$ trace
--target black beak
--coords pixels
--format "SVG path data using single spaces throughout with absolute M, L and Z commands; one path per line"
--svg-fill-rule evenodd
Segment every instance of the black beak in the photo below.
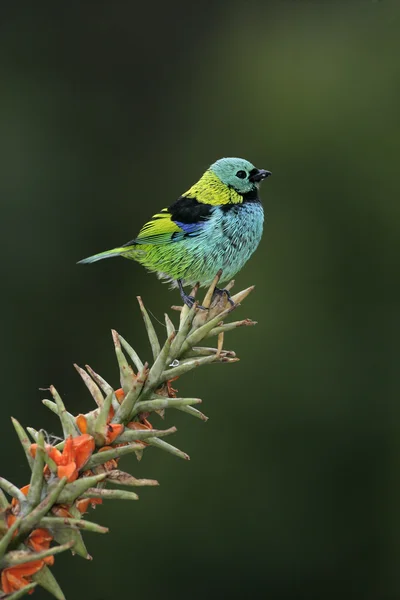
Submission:
M 250 174 L 249 181 L 254 183 L 259 182 L 272 175 L 270 171 L 262 169 L 258 170 L 257 168 L 251 175 Z

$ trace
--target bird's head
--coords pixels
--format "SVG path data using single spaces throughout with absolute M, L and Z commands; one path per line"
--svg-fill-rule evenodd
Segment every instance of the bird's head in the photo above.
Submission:
M 253 164 L 246 160 L 241 158 L 221 158 L 211 165 L 209 169 L 226 185 L 234 189 L 240 194 L 246 194 L 255 190 L 259 187 L 260 182 L 267 177 L 271 175 L 271 172 L 263 169 L 257 169 Z

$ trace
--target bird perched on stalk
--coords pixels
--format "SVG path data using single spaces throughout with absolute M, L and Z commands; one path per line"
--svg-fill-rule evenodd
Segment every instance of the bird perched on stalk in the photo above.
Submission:
M 229 281 L 244 265 L 256 249 L 262 236 L 264 214 L 258 193 L 260 182 L 272 173 L 266 170 L 257 168 L 247 160 L 239 158 L 222 158 L 211 165 L 194 185 L 167 208 L 163 209 L 142 227 L 137 237 L 122 246 L 82 259 L 79 263 L 90 263 L 110 257 L 121 256 L 138 262 L 152 272 L 156 272 L 159 278 L 172 282 L 174 287 L 178 285 L 183 301 L 190 307 L 193 303 L 193 298 L 187 295 L 182 286 L 188 285 L 192 286 L 199 282 L 201 286 L 209 286 L 218 270 L 223 269 L 223 281 Z

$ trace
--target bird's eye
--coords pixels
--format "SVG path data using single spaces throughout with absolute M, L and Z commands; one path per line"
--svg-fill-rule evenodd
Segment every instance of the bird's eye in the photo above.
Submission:
M 236 176 L 241 179 L 245 179 L 247 175 L 247 173 L 245 171 L 241 170 L 236 173 Z

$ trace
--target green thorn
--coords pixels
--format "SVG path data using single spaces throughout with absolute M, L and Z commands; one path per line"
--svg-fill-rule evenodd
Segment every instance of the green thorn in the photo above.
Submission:
M 120 335 L 119 334 L 119 339 L 122 346 L 135 366 L 139 372 L 143 369 L 143 364 L 136 352 L 124 338 Z
M 30 481 L 28 494 L 27 497 L 27 501 L 30 507 L 34 508 L 39 504 L 44 480 L 43 477 L 43 470 L 45 461 L 44 456 L 46 453 L 44 447 L 44 436 L 43 431 L 40 431 L 38 435 L 36 453 Z
M 162 349 L 157 356 L 153 365 L 150 370 L 145 386 L 144 392 L 150 389 L 157 387 L 160 377 L 166 366 L 169 353 L 170 353 L 171 345 L 175 334 L 171 334 L 171 335 L 166 341 Z
M 183 406 L 179 407 L 175 407 L 182 412 L 184 412 L 201 420 L 206 421 L 208 420 L 208 417 L 198 410 L 194 408 L 191 406 Z
M 206 336 L 208 332 L 218 325 L 220 321 L 230 314 L 235 307 L 229 307 L 197 329 L 190 334 L 182 345 L 181 350 L 181 354 L 183 354 L 196 345 Z
M 7 551 L 8 547 L 10 543 L 13 538 L 15 531 L 20 527 L 23 517 L 18 517 L 14 522 L 7 530 L 7 531 L 1 539 L 0 542 L 0 559 L 2 559 Z
M 177 431 L 176 427 L 172 427 L 166 430 L 146 429 L 140 429 L 136 430 L 128 428 L 126 428 L 122 434 L 115 440 L 118 443 L 130 442 L 146 440 L 149 437 L 163 437 L 174 433 Z
M 190 460 L 190 456 L 177 448 L 157 438 L 151 438 L 147 440 L 147 443 L 155 447 L 165 451 L 185 460 Z
M 52 530 L 63 529 L 61 530 L 68 529 L 83 530 L 103 534 L 108 533 L 109 529 L 107 528 L 87 520 L 81 519 L 58 517 L 45 517 L 40 521 L 40 526 Z
M 174 333 L 176 332 L 175 327 L 167 313 L 165 313 L 165 321 L 167 332 L 167 337 L 170 337 L 172 333 Z
M 0 512 L 1 512 L 6 509 L 9 505 L 9 503 L 2 489 L 0 487 Z
M 25 453 L 28 463 L 31 469 L 33 468 L 34 461 L 30 453 L 30 449 L 31 443 L 26 432 L 17 419 L 11 417 L 12 422 L 16 432 L 18 436 Z
M 204 357 L 192 359 L 188 359 L 180 363 L 179 366 L 171 368 L 163 372 L 161 376 L 160 382 L 164 382 L 173 378 L 178 377 L 190 371 L 195 368 L 199 367 L 206 364 L 209 364 L 218 360 L 218 355 L 212 355 Z
M 97 498 L 108 499 L 131 500 L 138 500 L 139 498 L 136 493 L 124 490 L 115 490 L 95 488 L 89 488 L 83 495 L 84 498 Z
M 92 396 L 96 403 L 99 408 L 103 405 L 104 399 L 100 389 L 90 376 L 86 372 L 85 370 L 80 367 L 76 364 L 73 365 L 81 377 Z
M 142 313 L 149 340 L 151 345 L 153 356 L 154 361 L 156 360 L 160 352 L 160 344 L 156 333 L 153 325 L 147 312 L 145 308 L 142 300 L 140 296 L 136 296 Z
M 106 398 L 102 406 L 99 411 L 97 418 L 95 422 L 94 434 L 95 441 L 98 446 L 104 446 L 106 437 L 105 435 L 107 423 L 109 416 L 110 409 L 114 393 L 112 391 Z
M 107 473 L 102 473 L 97 475 L 86 477 L 80 478 L 71 483 L 67 484 L 61 493 L 58 499 L 58 503 L 66 504 L 70 504 L 83 494 L 88 488 L 93 486 L 102 481 L 107 477 Z M 101 455 L 102 453 L 98 453 Z M 94 455 L 97 456 L 98 454 Z
M 27 430 L 29 434 L 30 434 L 33 441 L 35 444 L 37 441 L 38 431 L 35 429 L 31 427 L 27 426 Z M 50 402 L 52 403 L 50 404 L 54 404 L 56 410 L 56 404 L 51 401 L 47 401 Z M 46 402 L 43 399 L 42 403 Z
M 32 561 L 41 560 L 49 556 L 55 555 L 70 549 L 74 544 L 73 540 L 68 543 L 50 548 L 44 551 L 32 553 L 31 551 L 22 551 L 18 550 L 9 552 L 5 557 L 1 565 L 2 568 L 7 567 L 19 565 L 28 562 Z
M 121 386 L 125 394 L 131 389 L 135 382 L 135 375 L 132 368 L 127 361 L 125 356 L 121 349 L 121 345 L 118 332 L 112 329 L 112 335 L 115 348 L 115 351 L 120 372 L 120 380 Z
M 159 482 L 157 480 L 147 479 L 138 479 L 134 477 L 128 473 L 116 469 L 108 472 L 108 482 L 128 486 L 158 486 Z
M 171 362 L 179 355 L 182 345 L 187 337 L 192 326 L 194 318 L 196 314 L 197 310 L 197 303 L 194 303 L 190 309 L 188 313 L 186 318 L 181 322 L 179 330 L 177 335 L 171 346 L 171 352 L 169 358 L 169 363 Z
M 24 518 L 21 524 L 18 536 L 17 537 L 18 542 L 22 541 L 28 531 L 32 530 L 37 523 L 49 512 L 51 508 L 61 497 L 62 491 L 67 482 L 67 478 L 65 477 L 60 480 L 57 483 L 52 489 L 49 486 L 47 496 L 28 514 Z
M 32 576 L 32 579 L 54 596 L 58 600 L 65 600 L 65 597 L 60 587 L 50 569 L 45 565 L 40 571 Z
M 43 404 L 49 408 L 59 416 L 62 425 L 63 433 L 65 438 L 70 435 L 73 437 L 80 435 L 80 433 L 76 426 L 74 417 L 66 411 L 64 404 L 62 400 L 54 386 L 50 386 L 50 391 L 55 401 L 56 406 L 57 410 L 54 410 L 54 406 L 50 405 L 49 400 L 42 400 Z
M 145 383 L 148 377 L 148 366 L 146 362 L 140 371 L 139 371 L 133 386 L 123 400 L 111 422 L 114 423 L 123 423 L 128 421 Z
M 37 582 L 33 582 L 28 584 L 16 592 L 12 593 L 12 594 L 7 596 L 7 600 L 17 600 L 28 594 L 37 586 Z
M 133 412 L 132 417 L 142 412 L 151 412 L 167 408 L 177 408 L 183 406 L 198 404 L 202 402 L 201 399 L 195 398 L 163 398 L 161 399 L 138 402 L 135 407 Z
M 102 452 L 98 452 L 92 455 L 86 465 L 86 469 L 91 469 L 108 461 L 125 455 L 143 449 L 143 444 L 131 444 L 127 446 L 123 446 L 110 450 L 106 450 Z M 103 478 L 105 478 L 107 474 L 103 474 Z M 84 481 L 90 479 L 90 477 L 84 479 Z
M 219 333 L 223 332 L 227 332 L 243 326 L 253 326 L 258 323 L 249 319 L 245 319 L 243 320 L 234 322 L 222 325 L 222 326 L 215 327 L 206 334 L 203 339 L 206 339 L 215 336 L 219 335 Z
M 22 506 L 26 503 L 26 497 L 19 489 L 10 482 L 2 477 L 0 477 L 0 488 L 1 488 L 11 496 L 19 501 Z
M 84 543 L 82 536 L 79 530 L 73 527 L 69 524 L 64 524 L 68 519 L 56 517 L 44 517 L 39 524 L 39 526 L 49 529 L 54 538 L 54 540 L 60 544 L 69 543 L 69 542 L 73 543 L 73 547 L 71 551 L 74 556 L 76 554 L 87 560 L 91 560 L 92 557 L 89 554 Z M 63 521 L 63 525 L 54 522 L 58 520 Z M 69 508 L 71 512 L 73 507 Z
M 107 397 L 109 394 L 114 394 L 114 391 L 111 385 L 110 385 L 98 374 L 88 365 L 84 365 L 86 369 L 94 381 L 98 384 Z M 119 407 L 118 400 L 114 396 L 112 403 L 115 410 Z

